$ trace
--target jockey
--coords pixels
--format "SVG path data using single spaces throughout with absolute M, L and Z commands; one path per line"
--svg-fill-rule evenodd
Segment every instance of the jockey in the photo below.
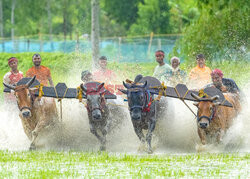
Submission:
M 28 77 L 32 77 L 36 75 L 36 79 L 42 84 L 45 86 L 48 86 L 48 81 L 50 84 L 50 86 L 54 86 L 51 76 L 51 73 L 49 68 L 41 65 L 41 58 L 40 54 L 34 54 L 32 58 L 32 59 L 34 66 L 29 69 L 26 73 L 27 78 Z
M 214 69 L 211 74 L 212 81 L 213 82 L 205 87 L 215 87 L 221 91 L 224 92 L 237 93 L 241 92 L 240 91 L 237 85 L 234 80 L 233 80 L 229 78 L 223 78 L 223 72 L 219 69 Z
M 88 82 L 93 81 L 93 77 L 92 73 L 88 70 L 83 70 L 85 71 L 82 71 L 81 75 L 81 79 L 84 83 Z
M 191 70 L 189 74 L 189 78 L 190 86 L 198 88 L 202 87 L 207 84 L 211 83 L 211 79 L 210 75 L 212 71 L 211 70 L 210 68 L 205 65 L 205 58 L 203 54 L 199 54 L 198 56 L 197 54 L 196 60 L 197 66 Z
M 18 59 L 14 57 L 12 57 L 8 59 L 8 64 L 11 69 L 11 71 L 6 73 L 4 76 L 3 81 L 4 83 L 9 85 L 13 85 L 15 86 L 19 80 L 23 78 L 23 74 L 22 72 L 18 70 Z M 5 101 L 10 102 L 15 102 L 16 100 L 15 96 L 12 94 L 7 94 L 6 92 L 4 96 L 5 100 Z

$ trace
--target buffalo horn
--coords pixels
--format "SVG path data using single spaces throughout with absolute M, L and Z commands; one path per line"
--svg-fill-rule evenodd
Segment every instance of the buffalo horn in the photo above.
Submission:
M 4 86 L 10 89 L 15 90 L 15 87 L 12 85 L 10 85 L 3 83 Z
M 36 76 L 34 76 L 27 84 L 28 88 L 29 87 L 32 85 L 36 78 Z
M 86 92 L 87 92 L 87 88 L 82 84 L 80 86 L 83 91 Z
M 147 86 L 147 82 L 146 80 L 142 87 L 143 88 L 145 88 Z
M 191 96 L 197 100 L 200 101 L 201 99 L 201 98 L 193 93 L 191 93 Z
M 131 87 L 129 86 L 123 81 L 123 84 L 125 88 L 129 89 Z

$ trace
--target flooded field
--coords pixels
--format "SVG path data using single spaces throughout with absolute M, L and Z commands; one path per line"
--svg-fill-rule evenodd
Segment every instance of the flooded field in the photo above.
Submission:
M 32 152 L 28 151 L 30 142 L 24 133 L 16 104 L 8 105 L 2 105 L 0 109 L 0 176 L 11 177 L 78 177 L 85 176 L 92 177 L 96 176 L 147 177 L 154 177 L 158 176 L 173 177 L 239 177 L 246 178 L 250 176 L 250 133 L 249 135 L 250 125 L 248 105 L 244 102 L 242 113 L 234 120 L 234 124 L 228 131 L 223 139 L 222 143 L 218 145 L 208 145 L 201 147 L 197 132 L 196 120 L 194 116 L 180 100 L 167 98 L 169 106 L 168 115 L 158 121 L 152 143 L 154 151 L 153 155 L 148 155 L 146 152 L 138 150 L 140 144 L 139 140 L 135 134 L 126 106 L 127 104 L 120 99 L 120 103 L 125 115 L 116 128 L 112 133 L 108 134 L 107 141 L 107 150 L 103 153 L 99 153 L 99 145 L 98 141 L 94 135 L 90 133 L 87 112 L 83 104 L 75 100 L 63 99 L 63 106 L 61 128 L 48 136 L 41 138 L 41 148 L 37 151 Z M 195 112 L 196 109 L 191 102 L 187 102 Z M 246 90 L 246 101 L 250 100 Z M 59 111 L 59 103 L 57 103 Z

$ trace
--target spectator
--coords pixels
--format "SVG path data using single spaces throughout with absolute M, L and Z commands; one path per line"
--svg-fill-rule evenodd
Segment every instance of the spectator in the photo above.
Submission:
M 165 57 L 164 51 L 160 50 L 159 50 L 155 52 L 156 61 L 158 64 L 155 68 L 153 75 L 153 77 L 158 78 L 156 79 L 161 80 L 162 77 L 170 72 L 171 68 L 170 65 L 169 65 L 164 62 L 164 55 Z
M 211 83 L 211 79 L 210 75 L 212 71 L 211 70 L 210 68 L 205 65 L 205 58 L 203 54 L 198 54 L 196 58 L 197 66 L 190 71 L 189 76 L 189 82 L 191 87 L 197 88 L 201 88 L 207 84 Z
M 165 74 L 162 79 L 165 83 L 175 87 L 177 84 L 182 83 L 180 84 L 185 84 L 187 80 L 186 78 L 187 78 L 186 72 L 185 72 L 179 68 L 180 64 L 180 59 L 177 57 L 172 57 L 171 60 L 171 66 L 172 68 L 169 73 Z
M 15 86 L 19 80 L 21 80 L 23 78 L 23 74 L 22 72 L 18 70 L 18 59 L 16 57 L 12 57 L 8 59 L 8 64 L 11 70 L 4 75 L 3 81 L 4 83 L 9 85 L 13 85 Z M 11 92 L 10 94 L 6 93 L 5 92 L 4 97 L 5 102 L 10 103 L 16 103 L 16 99 L 14 95 Z
M 99 66 L 100 68 L 98 70 L 93 73 L 93 78 L 95 81 L 104 82 L 106 84 L 110 84 L 116 80 L 116 74 L 111 70 L 107 69 L 107 58 L 105 56 L 101 56 L 99 59 L 98 64 L 99 62 Z
M 32 77 L 36 75 L 36 79 L 42 84 L 46 86 L 48 86 L 48 81 L 50 84 L 50 86 L 54 86 L 51 76 L 51 73 L 49 68 L 41 65 L 41 58 L 40 54 L 34 54 L 32 58 L 32 59 L 34 66 L 29 69 L 26 73 L 27 78 L 28 77 Z

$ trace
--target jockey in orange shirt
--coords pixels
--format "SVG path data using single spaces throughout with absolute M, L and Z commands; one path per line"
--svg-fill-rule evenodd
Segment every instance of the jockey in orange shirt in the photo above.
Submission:
M 196 58 L 197 66 L 190 71 L 189 76 L 189 82 L 191 87 L 197 88 L 201 88 L 206 85 L 210 83 L 211 83 L 211 75 L 210 77 L 211 72 L 212 72 L 210 68 L 205 65 L 205 58 L 203 54 L 198 54 Z

